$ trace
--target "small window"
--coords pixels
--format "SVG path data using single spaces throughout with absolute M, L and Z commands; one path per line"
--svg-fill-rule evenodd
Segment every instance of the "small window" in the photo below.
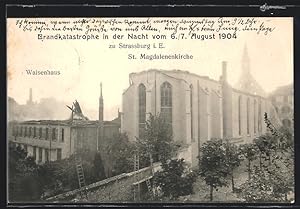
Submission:
M 50 129 L 46 128 L 45 133 L 45 140 L 48 140 L 49 136 L 49 130 Z
M 47 149 L 45 149 L 45 162 L 49 162 L 49 150 Z
M 13 136 L 16 136 L 16 126 L 13 126 Z
M 33 137 L 36 138 L 36 127 L 34 127 L 33 130 Z
M 27 135 L 27 127 L 25 127 L 24 133 L 24 137 L 28 136 Z
M 35 161 L 36 159 L 36 147 L 33 147 L 33 157 Z
M 21 125 L 20 130 L 19 136 L 22 136 L 23 134 L 23 127 Z
M 33 136 L 32 135 L 32 127 L 29 127 L 29 137 Z
M 61 160 L 62 156 L 62 152 L 61 149 L 57 149 L 57 160 Z
M 42 127 L 40 127 L 39 130 L 39 137 L 41 140 L 42 136 Z
M 64 128 L 62 128 L 61 131 L 61 141 L 64 142 Z
M 56 135 L 56 128 L 53 128 L 52 131 L 52 141 L 56 141 L 57 140 Z
M 42 161 L 42 148 L 39 148 L 39 152 L 38 161 L 40 164 Z

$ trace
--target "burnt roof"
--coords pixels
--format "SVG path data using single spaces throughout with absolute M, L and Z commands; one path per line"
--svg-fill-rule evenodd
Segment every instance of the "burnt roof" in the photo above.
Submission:
M 72 121 L 70 120 L 37 120 L 19 121 L 12 121 L 20 124 L 37 125 L 53 125 L 72 126 L 95 126 L 99 125 L 99 120 L 76 120 L 76 119 Z M 104 126 L 107 125 L 120 125 L 120 122 L 118 122 L 117 118 L 112 121 L 104 121 Z

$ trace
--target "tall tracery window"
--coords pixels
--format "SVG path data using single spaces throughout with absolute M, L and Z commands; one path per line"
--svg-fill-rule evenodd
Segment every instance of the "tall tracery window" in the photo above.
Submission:
M 194 137 L 193 122 L 193 86 L 191 83 L 190 88 L 190 105 L 191 121 L 191 141 L 195 142 L 194 141 Z
M 139 100 L 139 137 L 142 137 L 144 133 L 145 128 L 146 114 L 146 86 L 145 88 L 144 84 L 140 84 L 138 88 Z
M 250 130 L 249 125 L 250 127 L 250 100 L 248 97 L 247 102 L 247 134 L 250 134 Z
M 257 107 L 257 103 L 255 99 L 254 101 L 254 109 L 253 113 L 254 117 L 254 127 L 253 125 L 254 129 L 254 133 L 256 133 L 257 125 L 256 120 L 257 122 L 256 115 Z
M 262 119 L 261 110 L 261 101 L 259 101 L 258 110 L 258 131 L 261 132 L 262 130 L 262 124 L 261 117 Z
M 238 125 L 239 135 L 243 134 L 242 133 L 242 129 L 241 124 L 242 126 L 241 121 L 242 123 L 241 119 L 242 121 L 241 114 L 241 110 L 242 102 L 242 98 L 243 97 L 239 96 L 238 103 Z
M 162 116 L 171 127 L 169 128 L 172 128 L 172 87 L 170 83 L 166 82 L 164 82 L 161 86 L 161 114 Z

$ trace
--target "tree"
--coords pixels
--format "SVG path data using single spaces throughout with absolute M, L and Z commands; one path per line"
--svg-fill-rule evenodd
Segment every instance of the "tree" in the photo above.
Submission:
M 172 131 L 170 126 L 161 115 L 154 115 L 150 114 L 149 119 L 146 121 L 144 134 L 137 138 L 137 148 L 142 160 L 150 159 L 154 162 L 165 162 L 175 156 L 180 146 L 180 144 L 173 141 Z M 147 163 L 145 166 L 148 166 L 149 160 Z
M 113 176 L 118 175 L 122 173 L 126 173 L 134 171 L 133 170 L 133 159 L 134 151 L 135 147 L 134 144 L 129 141 L 127 134 L 123 133 L 120 133 L 110 140 L 109 141 L 106 147 L 106 153 L 109 157 L 109 158 L 111 165 L 111 175 Z
M 95 156 L 93 162 L 94 169 L 96 178 L 99 180 L 105 179 L 106 178 L 103 162 L 101 156 L 102 155 L 98 152 L 94 154 L 96 155 Z
M 241 155 L 238 148 L 235 144 L 229 142 L 229 140 L 226 140 L 225 144 L 226 165 L 228 168 L 231 178 L 232 188 L 232 192 L 235 192 L 234 181 L 234 169 L 240 166 L 241 160 Z
M 251 176 L 251 162 L 255 160 L 257 157 L 258 149 L 255 145 L 251 143 L 252 144 L 244 144 L 240 145 L 240 152 L 245 159 L 247 159 L 248 163 L 247 164 L 248 180 L 250 180 Z
M 95 155 L 95 153 L 91 152 L 87 149 L 81 149 L 67 158 L 60 160 L 48 162 L 39 166 L 38 172 L 40 181 L 45 183 L 43 188 L 44 192 L 44 197 L 51 196 L 61 193 L 79 188 L 78 175 L 77 177 L 76 163 L 75 158 L 81 158 L 82 167 L 84 172 L 85 182 L 87 185 L 101 180 L 106 177 L 103 174 L 103 170 L 100 170 L 103 168 L 102 161 L 95 161 L 100 156 Z
M 162 170 L 155 173 L 153 179 L 154 177 L 154 184 L 160 188 L 162 192 L 162 196 L 170 200 L 175 200 L 180 196 L 188 195 L 193 193 L 193 188 L 192 186 L 196 179 L 196 176 L 194 172 L 190 171 L 187 167 L 186 162 L 185 164 L 184 159 L 177 159 L 173 160 L 170 160 L 167 162 L 164 161 L 162 164 Z
M 294 169 L 293 171 L 294 163 L 293 158 L 294 154 L 293 145 L 294 138 L 292 130 L 282 128 L 278 129 L 271 123 L 265 113 L 265 121 L 271 134 L 267 134 L 259 138 L 254 141 L 259 150 L 260 161 L 260 165 L 255 167 L 255 168 L 252 172 L 252 178 L 250 179 L 241 186 L 243 198 L 249 202 L 266 201 L 288 201 L 287 194 L 294 189 Z M 264 164 L 261 159 L 263 154 L 267 156 L 268 163 Z
M 221 139 L 212 139 L 212 140 L 205 142 L 200 149 L 202 153 L 199 163 L 200 170 L 200 174 L 204 179 L 205 183 L 209 186 L 210 186 L 210 201 L 214 200 L 213 199 L 213 190 L 217 188 L 218 187 L 226 186 L 227 185 L 226 178 L 228 175 L 228 168 L 226 165 L 226 149 Z
M 9 189 L 9 202 L 21 202 L 34 201 L 39 200 L 42 193 L 42 188 L 41 183 L 38 178 L 37 172 L 38 166 L 34 160 L 31 156 L 27 156 L 27 152 L 19 146 L 17 147 L 10 146 L 9 149 Z
M 272 194 L 275 199 L 278 199 L 284 201 L 288 201 L 287 194 L 294 189 L 294 173 L 290 172 L 293 170 L 282 165 L 278 166 L 279 163 L 275 163 L 267 169 L 267 171 L 270 175 L 270 179 L 269 179 L 272 186 Z
M 240 186 L 241 192 L 241 196 L 248 202 L 259 202 L 274 201 L 274 199 L 271 194 L 272 194 L 272 187 L 268 173 L 263 171 L 258 166 L 254 166 L 254 168 L 252 172 L 252 178 L 244 183 Z
M 294 179 L 292 174 L 287 170 L 283 169 L 283 167 L 279 167 L 277 163 L 269 166 L 265 168 L 264 167 L 260 168 L 259 166 L 254 166 L 252 173 L 252 178 L 240 186 L 241 191 L 241 195 L 246 201 L 251 202 L 259 202 L 274 201 L 272 202 L 281 201 L 288 201 L 287 196 L 288 193 L 293 190 L 294 184 Z
M 259 151 L 259 158 L 260 166 L 263 166 L 263 164 L 262 160 L 267 161 L 268 161 L 270 165 L 271 161 L 271 156 L 272 152 L 276 152 L 278 139 L 272 135 L 267 133 L 267 134 L 260 136 L 259 137 L 254 139 L 254 143 L 257 147 Z

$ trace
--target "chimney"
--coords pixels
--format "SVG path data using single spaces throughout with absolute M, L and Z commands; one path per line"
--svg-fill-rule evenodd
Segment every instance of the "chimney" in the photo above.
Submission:
M 224 61 L 222 63 L 222 80 L 225 82 L 227 82 L 227 63 L 228 62 Z
M 32 88 L 30 88 L 29 101 L 32 102 Z
M 103 117 L 104 107 L 103 102 L 102 87 L 102 83 L 100 83 L 100 91 L 99 106 L 99 122 L 103 122 Z
M 33 104 L 32 93 L 32 88 L 30 88 L 29 91 L 29 97 L 27 103 L 27 104 L 31 104 L 29 105 Z

